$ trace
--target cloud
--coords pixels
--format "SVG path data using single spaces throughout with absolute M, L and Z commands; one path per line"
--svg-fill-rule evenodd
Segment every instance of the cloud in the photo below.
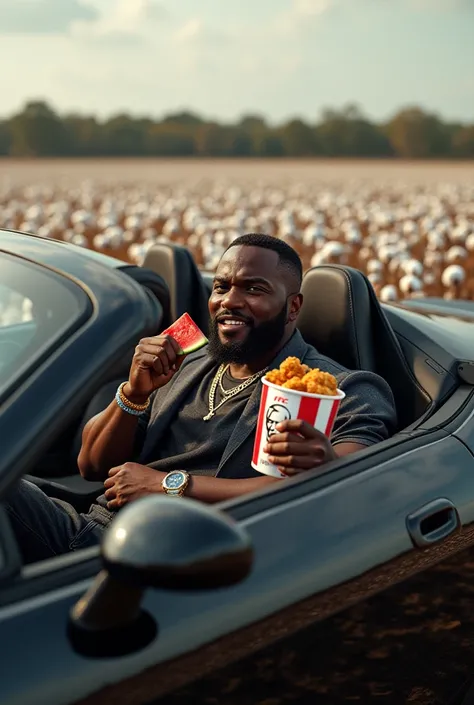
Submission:
M 15 0 L 6 4 L 0 4 L 0 34 L 67 34 L 75 21 L 80 21 L 86 23 L 94 22 L 99 16 L 99 12 L 84 0 Z
M 117 44 L 119 46 L 141 44 L 155 32 L 156 26 L 169 18 L 168 12 L 162 3 L 158 0 L 116 0 L 110 11 L 99 17 L 92 23 L 80 21 L 74 23 L 73 32 L 76 37 L 88 43 L 95 43 L 99 42 L 103 45 Z
M 273 25 L 273 29 L 277 35 L 289 36 L 297 34 L 313 28 L 315 23 L 319 23 L 323 17 L 339 4 L 340 0 L 292 0 L 291 7 L 287 10 L 278 14 L 275 19 Z

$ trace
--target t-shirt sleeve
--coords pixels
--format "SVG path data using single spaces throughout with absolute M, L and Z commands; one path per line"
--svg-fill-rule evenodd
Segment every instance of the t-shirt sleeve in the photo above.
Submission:
M 353 371 L 345 375 L 342 380 L 338 380 L 338 386 L 346 395 L 341 403 L 331 436 L 331 442 L 333 446 L 343 442 L 351 442 L 369 446 L 387 439 L 395 433 L 397 426 L 397 415 L 392 391 L 386 381 L 375 373 L 364 371 Z

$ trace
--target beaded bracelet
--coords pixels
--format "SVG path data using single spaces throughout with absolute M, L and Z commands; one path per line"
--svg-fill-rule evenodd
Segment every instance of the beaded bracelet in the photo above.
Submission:
M 132 415 L 136 415 L 138 416 L 144 414 L 148 408 L 150 403 L 149 398 L 146 403 L 141 405 L 133 403 L 125 396 L 123 392 L 123 388 L 126 382 L 122 382 L 119 386 L 116 392 L 115 400 L 119 407 L 124 411 Z

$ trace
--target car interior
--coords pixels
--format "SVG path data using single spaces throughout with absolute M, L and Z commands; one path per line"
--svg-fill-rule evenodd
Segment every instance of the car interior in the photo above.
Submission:
M 367 369 L 381 375 L 392 388 L 398 414 L 398 433 L 411 429 L 440 407 L 460 384 L 452 369 L 440 368 L 435 341 L 420 333 L 407 330 L 402 311 L 382 308 L 368 279 L 359 271 L 342 265 L 325 265 L 310 269 L 305 273 L 302 288 L 304 299 L 298 326 L 305 340 L 324 354 L 350 369 Z M 157 297 L 163 307 L 164 318 L 161 330 L 187 310 L 204 332 L 208 330 L 207 302 L 212 285 L 212 274 L 199 271 L 186 248 L 166 243 L 156 243 L 148 252 L 142 267 L 124 266 L 121 270 L 143 285 L 151 295 Z M 28 477 L 51 495 L 69 501 L 81 511 L 85 511 L 102 490 L 102 484 L 87 482 L 80 477 L 77 467 L 77 458 L 81 444 L 82 431 L 88 420 L 105 408 L 112 401 L 118 384 L 128 376 L 133 350 L 118 365 L 108 371 L 100 387 L 85 408 L 81 409 L 75 422 L 61 436 Z

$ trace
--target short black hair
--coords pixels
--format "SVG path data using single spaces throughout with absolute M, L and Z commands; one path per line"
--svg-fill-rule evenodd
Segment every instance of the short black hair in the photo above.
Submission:
M 226 250 L 236 246 L 251 246 L 271 250 L 277 253 L 279 257 L 279 265 L 290 271 L 296 277 L 298 289 L 301 286 L 303 273 L 303 269 L 301 260 L 295 249 L 279 238 L 265 234 L 255 233 L 249 233 L 240 236 L 233 240 Z

